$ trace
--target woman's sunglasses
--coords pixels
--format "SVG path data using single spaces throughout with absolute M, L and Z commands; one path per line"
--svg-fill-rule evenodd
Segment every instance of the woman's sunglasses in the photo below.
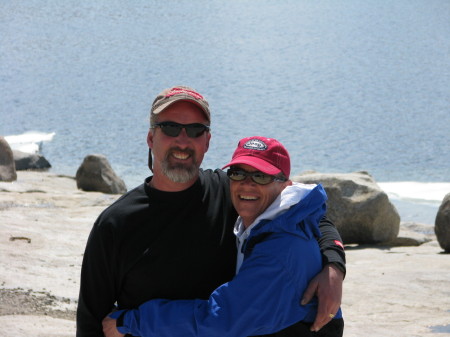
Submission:
M 209 131 L 210 127 L 206 125 L 199 123 L 185 124 L 181 124 L 174 122 L 168 121 L 156 123 L 152 127 L 159 127 L 165 135 L 172 137 L 178 137 L 184 127 L 185 131 L 186 129 L 186 134 L 191 138 L 196 138 L 202 135 L 204 132 Z
M 247 177 L 251 177 L 252 181 L 260 185 L 266 185 L 274 181 L 279 181 L 283 182 L 287 180 L 284 178 L 266 174 L 259 171 L 253 172 L 248 172 L 244 170 L 240 169 L 230 168 L 231 169 L 227 170 L 227 175 L 231 180 L 236 181 L 244 181 Z

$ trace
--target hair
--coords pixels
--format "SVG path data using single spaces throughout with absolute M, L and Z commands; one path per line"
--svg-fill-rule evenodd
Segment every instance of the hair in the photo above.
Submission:
M 150 128 L 154 128 L 154 126 L 157 122 L 158 116 L 152 112 L 151 111 L 150 118 Z

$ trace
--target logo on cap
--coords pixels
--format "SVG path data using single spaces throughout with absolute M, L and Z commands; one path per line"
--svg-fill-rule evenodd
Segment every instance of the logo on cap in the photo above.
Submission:
M 251 139 L 244 144 L 243 148 L 247 149 L 254 150 L 262 151 L 267 150 L 268 146 L 262 141 L 258 139 Z

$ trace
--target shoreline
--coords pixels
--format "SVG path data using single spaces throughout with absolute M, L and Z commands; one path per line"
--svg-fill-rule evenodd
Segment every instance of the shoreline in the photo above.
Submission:
M 18 180 L 12 183 L 0 182 L 0 218 L 2 219 L 0 249 L 0 323 L 5 331 L 17 337 L 26 336 L 49 336 L 66 337 L 75 335 L 75 316 L 82 256 L 88 235 L 97 215 L 121 195 L 109 195 L 97 192 L 84 192 L 77 189 L 74 177 L 59 175 L 50 172 L 18 171 Z M 346 324 L 344 337 L 415 336 L 450 336 L 450 254 L 443 254 L 433 234 L 425 234 L 430 241 L 416 247 L 401 246 L 397 247 L 377 245 L 365 246 L 347 245 L 347 275 L 345 281 L 342 307 Z M 420 232 L 426 224 L 402 223 L 401 230 Z

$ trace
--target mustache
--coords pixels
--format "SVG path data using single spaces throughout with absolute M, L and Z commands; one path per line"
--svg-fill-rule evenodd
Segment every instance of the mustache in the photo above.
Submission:
M 179 152 L 184 153 L 190 156 L 192 156 L 196 153 L 195 152 L 194 150 L 189 148 L 183 149 L 182 149 L 178 147 L 172 147 L 168 150 L 167 155 L 167 157 L 174 152 Z

